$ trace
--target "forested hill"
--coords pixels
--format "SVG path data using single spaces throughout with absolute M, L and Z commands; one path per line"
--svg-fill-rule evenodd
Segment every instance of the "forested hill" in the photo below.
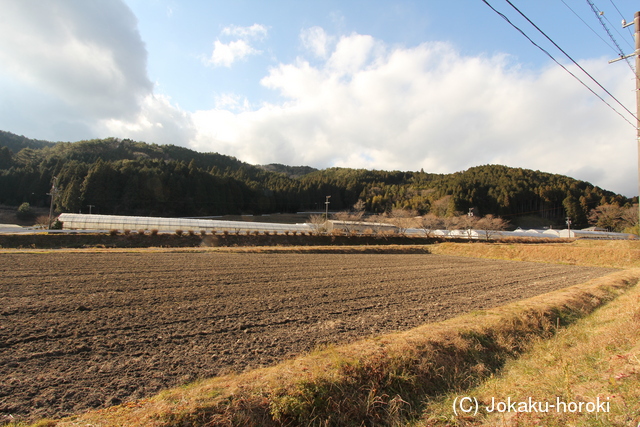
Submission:
M 36 206 L 48 206 L 53 176 L 57 177 L 58 194 L 55 202 L 58 210 L 71 212 L 86 211 L 91 204 L 95 213 L 170 216 L 200 216 L 245 213 L 293 212 L 304 210 L 323 210 L 326 196 L 331 196 L 331 210 L 347 210 L 361 200 L 368 212 L 379 213 L 395 208 L 412 209 L 420 213 L 431 212 L 442 216 L 466 211 L 473 207 L 482 215 L 489 213 L 513 218 L 519 215 L 532 215 L 560 221 L 569 214 L 577 225 L 586 225 L 586 216 L 590 210 L 602 204 L 628 204 L 632 200 L 565 176 L 497 165 L 486 165 L 451 174 L 433 174 L 421 172 L 381 171 L 341 168 L 318 170 L 303 166 L 295 167 L 280 165 L 253 166 L 232 157 L 214 153 L 200 153 L 179 146 L 150 144 L 113 138 L 67 143 L 54 143 L 32 140 L 5 132 L 0 132 L 0 204 L 17 205 L 26 202 Z
M 31 139 L 23 136 L 18 135 L 8 132 L 0 130 L 0 147 L 6 147 L 14 153 L 18 152 L 24 148 L 34 148 L 38 149 L 55 145 L 55 143 L 47 141 Z

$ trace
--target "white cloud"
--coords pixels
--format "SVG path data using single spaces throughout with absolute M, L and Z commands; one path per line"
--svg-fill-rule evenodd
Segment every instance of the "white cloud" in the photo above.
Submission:
M 210 59 L 209 63 L 215 66 L 221 66 L 230 67 L 233 63 L 250 55 L 254 55 L 261 52 L 253 48 L 246 42 L 242 40 L 233 41 L 227 44 L 222 43 L 218 39 L 214 43 L 214 49 Z
M 300 37 L 303 47 L 311 52 L 315 57 L 326 59 L 332 38 L 327 35 L 323 28 L 316 26 L 302 30 L 300 34 Z
M 191 115 L 172 104 L 169 97 L 160 95 L 148 95 L 141 104 L 141 109 L 137 114 L 126 119 L 107 119 L 99 122 L 96 127 L 99 134 L 108 135 L 159 144 L 183 145 L 195 137 L 195 129 Z
M 259 50 L 254 48 L 250 43 L 255 40 L 262 40 L 267 36 L 268 28 L 262 25 L 256 24 L 249 27 L 240 27 L 234 26 L 226 27 L 222 30 L 221 34 L 225 36 L 232 36 L 238 39 L 225 43 L 221 42 L 219 39 L 215 41 L 213 51 L 207 63 L 214 66 L 218 66 L 231 67 L 232 64 L 251 55 L 257 55 L 263 53 Z
M 0 29 L 0 61 L 3 65 L 5 76 L 49 95 L 66 107 L 81 106 L 82 114 L 87 120 L 108 117 L 124 117 L 137 111 L 141 100 L 151 92 L 153 87 L 146 74 L 146 51 L 137 29 L 137 20 L 129 8 L 119 1 L 101 0 L 86 2 L 52 1 L 43 2 L 1 0 L 2 18 Z
M 223 29 L 221 33 L 222 35 L 231 36 L 237 37 L 245 40 L 250 39 L 255 39 L 262 40 L 267 36 L 268 30 L 267 26 L 261 25 L 256 23 L 249 27 L 230 26 Z
M 197 136 L 192 143 L 197 149 L 219 151 L 253 163 L 307 164 L 318 167 L 339 166 L 441 172 L 451 172 L 482 164 L 495 163 L 566 174 L 627 195 L 635 194 L 634 130 L 557 66 L 536 72 L 521 69 L 505 56 L 463 56 L 447 43 L 427 43 L 411 48 L 390 48 L 368 36 L 354 34 L 340 39 L 322 66 L 313 66 L 301 57 L 295 63 L 281 64 L 262 79 L 262 85 L 279 93 L 286 101 L 238 113 L 223 110 L 201 111 L 194 114 Z M 629 106 L 633 103 L 631 86 L 622 69 L 607 68 L 606 61 L 597 60 L 582 64 Z

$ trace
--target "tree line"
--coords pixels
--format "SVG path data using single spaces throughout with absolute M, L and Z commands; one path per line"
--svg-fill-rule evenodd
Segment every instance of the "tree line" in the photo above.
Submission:
M 570 216 L 575 227 L 588 225 L 593 209 L 607 205 L 627 209 L 633 205 L 634 200 L 566 176 L 497 165 L 486 165 L 451 174 L 434 174 L 421 171 L 387 171 L 341 168 L 317 169 L 279 165 L 256 166 L 219 153 L 200 153 L 183 147 L 151 144 L 114 138 L 54 143 L 34 140 L 0 131 L 0 204 L 17 206 L 25 202 L 35 206 L 48 206 L 53 179 L 57 177 L 56 210 L 62 212 L 88 212 L 90 204 L 93 213 L 166 216 L 205 216 L 231 214 L 261 214 L 278 212 L 323 211 L 327 195 L 333 211 L 347 211 L 357 204 L 370 214 L 385 214 L 397 209 L 443 217 L 453 217 L 472 210 L 479 216 L 491 215 L 503 217 L 513 223 L 523 216 L 539 218 L 550 223 L 563 223 L 566 216 Z

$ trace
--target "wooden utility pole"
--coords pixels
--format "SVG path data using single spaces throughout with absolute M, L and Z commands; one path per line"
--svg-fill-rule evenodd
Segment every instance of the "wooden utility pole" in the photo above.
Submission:
M 52 223 L 53 207 L 56 196 L 58 192 L 57 185 L 57 177 L 53 176 L 52 186 L 50 191 L 51 192 L 46 194 L 51 196 L 51 198 L 49 215 L 48 224 L 49 231 L 52 227 Z
M 638 221 L 637 225 L 639 234 L 640 232 L 640 11 L 635 12 L 633 23 L 627 23 L 624 19 L 622 22 L 622 27 L 625 28 L 634 24 L 635 52 L 632 54 L 623 56 L 623 57 L 610 61 L 608 63 L 616 62 L 620 60 L 635 56 L 636 106 L 636 119 L 637 137 L 638 159 L 638 193 L 639 197 L 638 210 Z
M 637 112 L 636 110 L 637 124 L 637 135 L 638 157 L 638 193 L 639 197 L 638 204 L 638 221 L 637 225 L 639 235 L 640 233 L 640 11 L 637 11 L 634 16 L 634 25 L 635 47 L 635 58 L 636 90 Z

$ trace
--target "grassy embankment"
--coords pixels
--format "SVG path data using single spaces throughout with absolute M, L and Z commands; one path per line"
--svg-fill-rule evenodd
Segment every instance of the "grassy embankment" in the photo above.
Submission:
M 571 243 L 514 244 L 506 243 L 493 243 L 473 242 L 468 244 L 442 243 L 430 247 L 430 252 L 434 254 L 443 254 L 496 259 L 553 263 L 588 266 L 610 267 L 617 268 L 640 268 L 640 240 L 632 240 L 602 241 L 590 240 L 577 240 Z
M 640 421 L 640 286 L 636 287 L 568 328 L 559 330 L 551 340 L 539 340 L 519 358 L 508 361 L 498 375 L 483 382 L 477 387 L 447 394 L 431 400 L 423 412 L 422 419 L 410 425 L 414 427 L 457 426 L 544 426 L 551 427 L 574 426 L 637 426 Z M 457 406 L 458 417 L 453 412 L 455 402 L 467 396 L 474 400 L 465 400 L 464 409 L 475 408 L 475 401 L 479 406 L 478 414 L 465 413 Z M 508 410 L 509 401 L 519 403 Z M 501 412 L 488 412 L 493 407 L 500 408 Z M 501 407 L 494 402 L 508 402 Z M 517 413 L 513 408 L 521 408 Z
M 541 401 L 554 401 L 558 395 L 568 402 L 609 398 L 612 413 L 587 420 L 609 425 L 616 420 L 627 420 L 638 412 L 638 387 L 637 342 L 640 320 L 637 287 L 620 299 L 615 298 L 639 282 L 640 269 L 625 270 L 591 282 L 498 308 L 475 313 L 408 331 L 317 351 L 274 367 L 211 379 L 164 392 L 153 398 L 90 413 L 57 422 L 42 421 L 39 425 L 126 425 L 130 426 L 233 425 L 399 425 L 411 422 L 415 425 L 468 425 L 486 421 L 487 425 L 508 422 L 512 425 L 531 425 L 532 417 L 507 417 L 486 420 L 482 417 L 454 417 L 451 404 L 459 395 L 474 396 L 484 403 L 490 397 L 519 399 L 529 396 Z M 638 267 L 639 242 L 577 243 L 559 246 L 493 244 L 441 245 L 432 249 L 437 253 L 621 267 Z M 558 425 L 581 424 L 584 414 L 552 415 L 543 424 L 554 422 Z M 615 299 L 601 310 L 596 309 Z

